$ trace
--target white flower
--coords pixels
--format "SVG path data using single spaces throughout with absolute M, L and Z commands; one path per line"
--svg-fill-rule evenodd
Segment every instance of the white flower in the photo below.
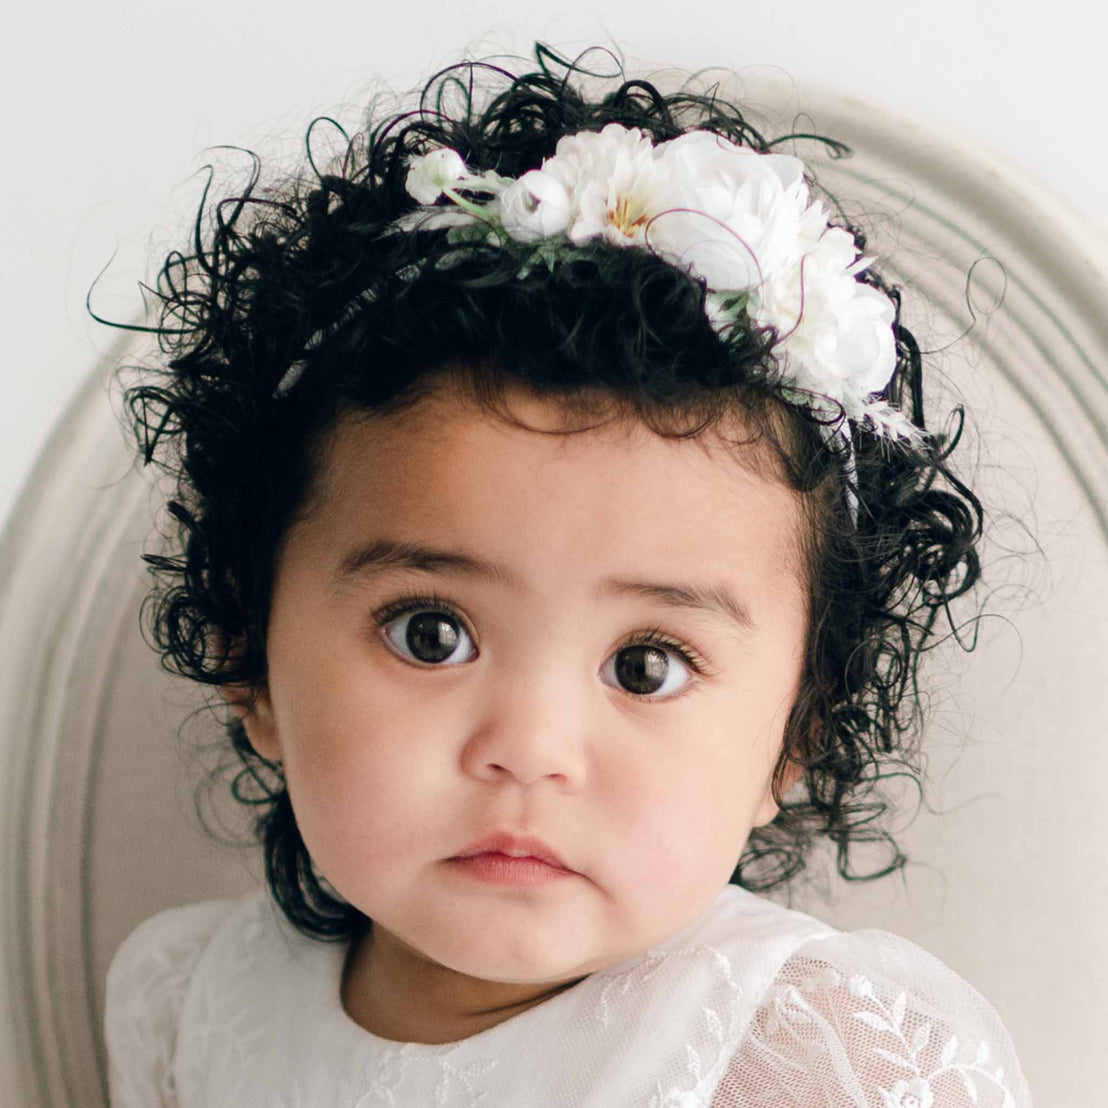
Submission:
M 445 189 L 461 181 L 467 173 L 465 162 L 457 152 L 448 148 L 437 148 L 425 154 L 411 158 L 405 184 L 407 192 L 421 204 L 428 205 L 433 204 Z
M 741 290 L 753 288 L 782 269 L 793 266 L 800 255 L 814 247 L 827 222 L 820 205 L 809 205 L 802 161 L 787 155 L 763 154 L 739 146 L 712 132 L 694 131 L 658 146 L 658 151 L 667 168 L 667 179 L 675 184 L 658 213 L 670 209 L 650 226 L 650 246 L 669 260 L 683 264 L 715 290 Z
M 758 326 L 775 325 L 782 340 L 777 350 L 786 359 L 784 376 L 794 385 L 839 400 L 852 416 L 873 394 L 884 388 L 896 368 L 896 352 L 892 327 L 895 313 L 893 304 L 882 291 L 856 281 L 855 275 L 869 264 L 869 259 L 857 260 L 857 250 L 852 234 L 840 228 L 828 228 L 814 249 L 791 266 L 776 271 L 751 293 L 748 310 Z
M 852 996 L 865 998 L 873 996 L 873 990 L 871 982 L 864 976 L 860 974 L 855 974 L 848 980 L 848 990 Z
M 500 196 L 500 217 L 506 232 L 517 241 L 530 242 L 559 235 L 567 228 L 571 214 L 570 197 L 564 185 L 554 174 L 532 169 L 508 187 Z
M 891 1090 L 877 1088 L 883 1099 L 885 1108 L 931 1108 L 934 1100 L 934 1094 L 928 1081 L 922 1077 L 917 1077 L 907 1080 L 897 1081 Z
M 578 244 L 599 236 L 616 245 L 644 245 L 646 224 L 661 208 L 672 191 L 666 179 L 667 173 L 649 137 L 636 128 L 628 129 L 612 122 L 598 132 L 580 132 L 560 139 L 552 157 L 545 160 L 539 174 L 562 187 L 570 202 L 570 212 L 566 233 L 573 243 Z

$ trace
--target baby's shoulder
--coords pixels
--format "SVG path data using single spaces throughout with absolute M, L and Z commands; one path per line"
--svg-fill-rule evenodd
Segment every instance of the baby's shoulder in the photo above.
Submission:
M 932 953 L 902 936 L 875 928 L 816 935 L 798 945 L 783 963 L 757 1008 L 738 1052 L 713 1102 L 714 1108 L 747 1103 L 750 1096 L 768 1096 L 773 1103 L 821 1103 L 828 1097 L 855 1097 L 854 1103 L 941 1104 L 969 1108 L 1030 1106 L 1030 1097 L 1011 1037 L 994 1007 L 966 980 Z
M 240 900 L 205 901 L 166 909 L 138 924 L 117 948 L 108 971 L 105 991 L 104 1034 L 109 1063 L 109 1079 L 113 1105 L 174 1105 L 171 1070 L 182 1006 L 196 963 L 220 927 L 245 903 L 254 899 L 254 894 Z
M 213 900 L 173 907 L 162 911 L 142 921 L 129 933 L 117 949 L 110 964 L 107 980 L 107 996 L 125 987 L 129 993 L 138 985 L 148 987 L 188 972 L 219 926 L 241 902 L 237 900 Z
M 825 1004 L 846 1004 L 853 1020 L 874 1030 L 901 1029 L 909 1016 L 934 1028 L 942 1021 L 960 1020 L 963 1041 L 975 1035 L 986 1036 L 1003 1029 L 998 1014 L 986 998 L 940 958 L 903 936 L 879 929 L 862 929 L 815 936 L 800 944 L 782 966 L 762 1005 L 780 1009 L 809 996 L 820 997 Z M 871 1015 L 855 1014 L 869 1010 Z

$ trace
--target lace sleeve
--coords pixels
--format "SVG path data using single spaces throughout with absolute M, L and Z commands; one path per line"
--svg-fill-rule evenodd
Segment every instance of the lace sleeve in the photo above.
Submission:
M 1009 1035 L 995 1010 L 976 990 L 933 955 L 898 935 L 878 930 L 863 930 L 807 941 L 788 959 L 759 1007 L 713 1098 L 712 1108 L 742 1108 L 822 1105 L 828 1108 L 1031 1108 L 1030 1094 Z
M 106 980 L 104 1030 L 108 1061 L 111 1108 L 177 1108 L 171 1069 L 175 1047 L 178 1018 L 192 969 L 214 931 L 236 902 L 232 901 L 211 901 L 169 909 L 144 921 L 127 936 L 114 955 Z

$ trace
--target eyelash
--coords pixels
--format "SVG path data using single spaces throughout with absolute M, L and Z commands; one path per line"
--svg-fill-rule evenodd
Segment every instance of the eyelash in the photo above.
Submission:
M 467 622 L 452 602 L 436 593 L 427 594 L 412 592 L 402 594 L 399 598 L 373 613 L 371 617 L 376 627 L 380 628 L 410 611 L 423 610 L 433 610 L 442 611 L 450 615 L 465 627 L 472 638 Z M 617 651 L 638 645 L 647 645 L 663 647 L 671 651 L 690 667 L 697 676 L 711 675 L 710 668 L 700 654 L 687 644 L 673 638 L 657 627 L 634 632 L 617 647 Z M 675 693 L 663 698 L 621 690 L 633 698 L 646 701 L 667 702 L 683 696 L 697 684 L 694 678 Z

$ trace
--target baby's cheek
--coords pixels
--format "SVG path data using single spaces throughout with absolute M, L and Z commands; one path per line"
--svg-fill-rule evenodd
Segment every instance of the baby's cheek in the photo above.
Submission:
M 648 878 L 675 891 L 680 887 L 686 896 L 700 898 L 708 888 L 718 890 L 726 884 L 737 863 L 750 830 L 753 809 L 761 795 L 760 766 L 731 747 L 713 751 L 708 743 L 705 749 L 669 767 L 663 784 L 652 798 L 639 839 L 647 848 L 644 864 L 649 868 Z
M 394 757 L 389 751 L 369 742 L 348 745 L 338 742 L 330 749 L 307 754 L 289 779 L 291 799 L 303 839 L 318 868 L 344 897 L 359 904 L 367 897 L 384 891 L 410 874 L 448 854 L 450 846 L 457 846 L 444 823 L 447 819 L 446 804 L 434 802 L 436 774 L 431 766 L 420 772 L 418 755 L 410 751 Z
M 383 826 L 388 827 L 387 814 L 381 811 L 383 791 L 371 766 L 344 756 L 339 750 L 322 745 L 300 749 L 293 764 L 286 763 L 286 777 L 293 809 L 301 835 L 316 864 L 333 883 L 340 872 L 359 867 Z
M 620 861 L 618 867 L 621 882 L 642 891 L 643 897 L 654 898 L 690 878 L 698 863 L 706 830 L 702 777 L 690 760 L 647 759 L 643 762 L 608 767 L 611 779 L 606 783 L 599 783 L 599 794 L 608 798 L 602 809 L 605 828 L 591 837 L 600 850 L 605 842 L 613 846 L 619 844 Z

